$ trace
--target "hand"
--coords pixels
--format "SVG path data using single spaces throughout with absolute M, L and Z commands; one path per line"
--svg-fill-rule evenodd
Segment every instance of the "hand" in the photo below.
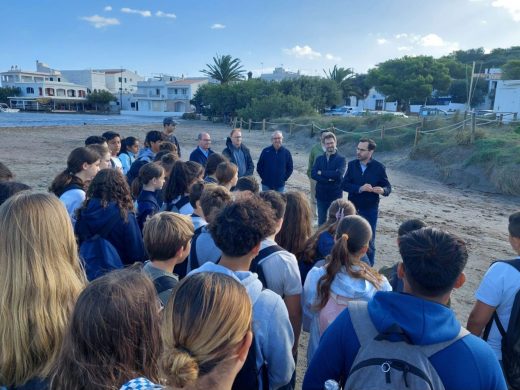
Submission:
M 374 192 L 380 195 L 383 195 L 384 193 L 384 189 L 382 187 L 378 186 L 372 188 L 372 192 Z
M 373 192 L 373 189 L 371 185 L 367 183 L 365 184 L 364 185 L 360 187 L 359 192 Z

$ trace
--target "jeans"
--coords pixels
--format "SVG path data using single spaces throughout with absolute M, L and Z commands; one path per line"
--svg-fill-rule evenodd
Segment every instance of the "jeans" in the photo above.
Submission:
M 262 192 L 268 191 L 270 190 L 274 190 L 274 191 L 282 193 L 285 192 L 285 185 L 284 185 L 280 187 L 274 187 L 272 188 L 264 184 L 261 184 L 261 188 Z
M 327 219 L 327 213 L 328 209 L 333 201 L 334 200 L 321 200 L 317 199 L 316 202 L 317 202 L 318 220 L 318 225 L 322 225 Z
M 372 231 L 372 237 L 369 243 L 369 248 L 367 254 L 371 266 L 374 266 L 375 260 L 375 254 L 376 250 L 375 245 L 376 232 L 378 213 L 378 209 L 376 206 L 375 208 L 365 209 L 358 209 L 358 214 L 364 218 L 368 221 L 371 227 Z

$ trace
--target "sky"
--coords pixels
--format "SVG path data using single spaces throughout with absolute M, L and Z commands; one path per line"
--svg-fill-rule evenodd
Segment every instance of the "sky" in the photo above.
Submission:
M 482 47 L 486 50 L 500 47 L 505 48 L 520 44 L 520 0 L 437 0 L 433 1 L 399 0 L 208 0 L 190 1 L 168 0 L 130 0 L 110 1 L 88 0 L 35 0 L 2 2 L 2 20 L 0 28 L 0 72 L 9 70 L 13 64 L 24 70 L 35 70 L 36 59 L 56 69 L 124 68 L 135 71 L 146 78 L 161 74 L 198 77 L 215 55 L 229 54 L 240 59 L 245 71 L 252 71 L 255 76 L 271 72 L 276 66 L 310 75 L 321 75 L 335 65 L 362 73 L 386 60 L 405 56 L 422 55 L 442 56 L 456 50 Z

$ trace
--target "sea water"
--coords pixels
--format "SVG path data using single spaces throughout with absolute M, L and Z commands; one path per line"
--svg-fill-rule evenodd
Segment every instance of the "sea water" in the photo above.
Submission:
M 54 126 L 72 126 L 95 125 L 121 125 L 144 124 L 156 123 L 162 125 L 163 117 L 129 116 L 115 114 L 115 115 L 79 114 L 55 113 L 36 113 L 30 112 L 8 113 L 0 112 L 0 127 L 31 127 Z

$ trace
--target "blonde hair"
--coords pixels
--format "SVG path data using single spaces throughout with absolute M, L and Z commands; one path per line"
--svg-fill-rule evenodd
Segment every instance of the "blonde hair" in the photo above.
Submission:
M 168 260 L 175 256 L 179 249 L 186 246 L 193 236 L 194 232 L 194 227 L 190 217 L 176 213 L 164 211 L 154 215 L 144 224 L 143 234 L 144 246 L 151 260 Z
M 244 287 L 232 277 L 218 273 L 198 273 L 185 278 L 178 286 L 169 301 L 164 314 L 162 328 L 163 350 L 159 365 L 162 375 L 166 380 L 167 385 L 182 388 L 196 383 L 197 379 L 211 372 L 218 364 L 226 359 L 233 358 L 233 353 L 242 342 L 247 332 L 251 330 L 252 312 L 251 301 Z
M 46 378 L 58 355 L 69 318 L 77 298 L 86 283 L 85 275 L 79 260 L 76 243 L 70 219 L 64 206 L 54 195 L 41 193 L 22 192 L 8 199 L 0 208 L 0 312 L 0 383 L 9 386 L 18 386 L 33 378 Z

